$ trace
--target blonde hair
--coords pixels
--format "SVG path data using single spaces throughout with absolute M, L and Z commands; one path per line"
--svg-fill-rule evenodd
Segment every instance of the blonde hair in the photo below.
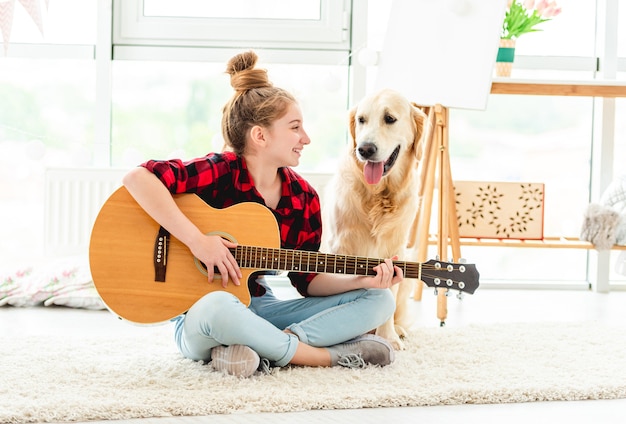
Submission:
M 241 155 L 245 152 L 247 132 L 254 126 L 258 125 L 265 128 L 269 127 L 274 121 L 284 116 L 289 106 L 296 102 L 295 98 L 285 90 L 274 86 L 269 80 L 266 70 L 255 68 L 258 57 L 252 50 L 237 55 L 229 60 L 226 71 L 230 76 L 231 85 L 235 90 L 234 94 L 224 107 L 222 121 L 222 131 L 225 142 L 237 155 Z

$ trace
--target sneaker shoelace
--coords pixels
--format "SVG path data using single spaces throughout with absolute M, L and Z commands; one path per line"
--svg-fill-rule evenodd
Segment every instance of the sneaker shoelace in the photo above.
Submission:
M 271 368 L 270 361 L 266 358 L 261 358 L 258 370 L 262 373 L 267 375 L 271 374 Z
M 364 368 L 366 365 L 363 359 L 360 354 L 351 353 L 351 354 L 342 355 L 339 359 L 337 363 L 338 365 L 349 368 Z

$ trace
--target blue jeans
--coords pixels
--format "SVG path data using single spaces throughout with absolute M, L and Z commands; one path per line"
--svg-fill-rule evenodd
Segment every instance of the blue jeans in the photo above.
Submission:
M 362 289 L 325 297 L 312 297 L 282 300 L 275 297 L 268 285 L 264 284 L 267 290 L 265 295 L 253 298 L 248 308 L 232 294 L 222 291 L 211 292 L 197 301 L 186 314 L 177 318 L 175 328 L 175 339 L 180 352 L 187 358 L 206 361 L 210 360 L 210 351 L 214 346 L 239 344 L 249 346 L 262 357 L 270 360 L 277 366 L 286 366 L 295 354 L 299 341 L 318 347 L 332 346 L 373 330 L 389 319 L 395 311 L 395 302 L 389 289 Z M 295 334 L 286 334 L 283 329 L 288 329 Z

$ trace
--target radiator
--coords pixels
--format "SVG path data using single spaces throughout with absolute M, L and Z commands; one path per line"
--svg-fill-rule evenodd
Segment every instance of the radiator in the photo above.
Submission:
M 44 221 L 44 245 L 45 255 L 56 256 L 86 254 L 88 250 L 91 229 L 99 210 L 111 193 L 121 185 L 122 176 L 129 170 L 125 169 L 51 169 L 46 169 L 45 180 Z

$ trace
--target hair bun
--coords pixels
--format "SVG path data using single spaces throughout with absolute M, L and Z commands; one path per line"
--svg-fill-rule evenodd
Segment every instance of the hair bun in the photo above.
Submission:
M 255 52 L 249 51 L 237 55 L 231 58 L 228 62 L 226 72 L 231 76 L 231 86 L 237 91 L 245 91 L 256 88 L 271 87 L 272 85 L 268 78 L 267 71 L 263 69 L 259 69 L 255 68 L 258 58 Z

